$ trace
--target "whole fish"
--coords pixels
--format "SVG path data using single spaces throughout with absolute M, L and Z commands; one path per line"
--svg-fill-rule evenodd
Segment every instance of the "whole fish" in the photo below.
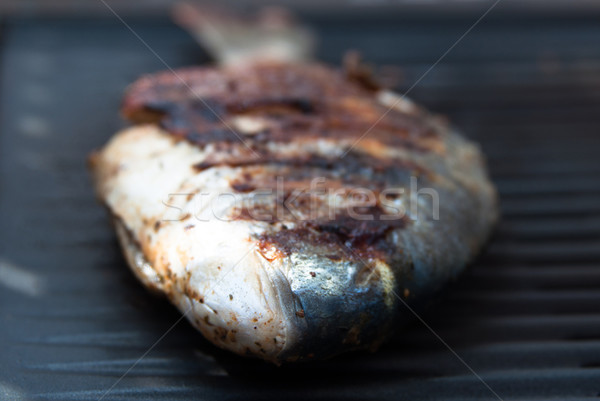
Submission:
M 412 311 L 408 308 L 423 303 L 463 270 L 483 246 L 498 216 L 496 193 L 487 176 L 482 154 L 476 145 L 462 137 L 444 119 L 431 114 L 405 98 L 377 86 L 355 65 L 342 71 L 314 62 L 303 61 L 309 40 L 304 31 L 285 23 L 242 23 L 203 14 L 201 27 L 210 22 L 209 35 L 201 28 L 200 36 L 223 63 L 218 67 L 196 67 L 144 76 L 127 89 L 122 112 L 135 125 L 116 134 L 104 148 L 92 154 L 91 165 L 98 196 L 110 211 L 127 260 L 137 277 L 149 288 L 165 295 L 210 342 L 237 353 L 277 363 L 324 358 L 355 349 L 376 349 Z M 262 33 L 249 42 L 258 49 L 248 50 L 248 31 L 255 32 L 259 25 Z M 268 46 L 256 45 L 257 39 L 266 35 Z M 198 11 L 187 8 L 183 19 Z

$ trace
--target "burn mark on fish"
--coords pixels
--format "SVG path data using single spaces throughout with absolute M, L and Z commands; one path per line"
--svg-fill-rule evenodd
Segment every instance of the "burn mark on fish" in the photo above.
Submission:
M 123 115 L 135 122 L 151 122 L 160 124 L 166 131 L 201 147 L 216 143 L 230 143 L 240 147 L 239 134 L 233 131 L 230 123 L 235 116 L 243 115 L 260 117 L 265 123 L 267 128 L 244 139 L 252 147 L 267 143 L 288 143 L 300 140 L 328 138 L 338 141 L 354 141 L 369 131 L 369 138 L 385 145 L 405 148 L 417 151 L 429 151 L 428 139 L 437 138 L 437 130 L 418 117 L 395 110 L 391 110 L 379 103 L 373 90 L 345 73 L 319 65 L 264 64 L 224 70 L 205 68 L 193 68 L 178 71 L 177 78 L 170 73 L 161 73 L 144 77 L 133 84 L 126 94 L 122 108 Z
M 389 213 L 377 196 L 372 204 L 362 203 L 340 206 L 331 205 L 324 189 L 333 189 L 343 199 L 351 199 L 355 188 L 368 188 L 376 195 L 389 186 L 397 185 L 401 187 L 407 186 L 411 173 L 425 170 L 416 165 L 407 162 L 405 169 L 401 168 L 402 163 L 376 159 L 368 155 L 351 153 L 332 169 L 333 160 L 316 157 L 306 160 L 303 168 L 297 168 L 298 160 L 283 158 L 273 165 L 248 165 L 232 188 L 245 191 L 249 188 L 258 188 L 271 191 L 268 200 L 256 201 L 251 197 L 231 214 L 235 220 L 262 221 L 271 224 L 272 228 L 264 232 L 258 239 L 260 252 L 269 262 L 295 252 L 308 251 L 338 261 L 343 259 L 382 258 L 394 252 L 386 242 L 386 236 L 391 230 L 404 228 L 408 222 L 407 218 Z M 315 176 L 324 178 L 321 189 L 311 187 L 311 181 Z M 274 224 L 292 222 L 294 228 L 287 230 Z M 286 179 L 278 181 L 278 175 Z
M 212 167 L 225 166 L 237 168 L 244 167 L 244 171 L 240 177 L 231 183 L 232 188 L 239 192 L 250 192 L 258 188 L 262 189 L 275 188 L 278 176 L 284 178 L 284 184 L 289 185 L 293 182 L 305 180 L 308 185 L 311 180 L 317 177 L 322 177 L 331 180 L 338 180 L 342 183 L 356 186 L 382 189 L 391 185 L 407 183 L 411 175 L 434 177 L 433 173 L 419 164 L 410 161 L 391 158 L 375 157 L 366 153 L 350 150 L 343 159 L 336 156 L 330 157 L 311 154 L 303 155 L 286 155 L 268 154 L 261 158 L 251 157 L 225 157 L 221 156 L 209 157 L 202 162 L 192 166 L 200 172 Z
M 238 192 L 244 193 L 247 192 L 251 192 L 255 190 L 256 188 L 255 186 L 248 182 L 236 181 L 230 183 L 232 189 L 233 189 Z
M 337 214 L 333 220 L 326 219 L 314 221 L 298 221 L 295 228 L 286 230 L 268 230 L 258 236 L 258 245 L 260 249 L 268 249 L 274 255 L 281 257 L 308 250 L 312 253 L 331 256 L 335 260 L 340 260 L 344 258 L 361 262 L 373 259 L 385 260 L 394 253 L 393 246 L 387 240 L 387 234 L 393 230 L 405 228 L 410 221 L 404 217 L 392 220 L 382 220 L 381 216 L 385 214 L 378 206 L 364 208 L 363 213 L 372 216 L 373 220 L 359 220 L 345 213 Z
M 310 114 L 315 112 L 315 104 L 310 98 L 302 97 L 290 97 L 282 96 L 280 97 L 271 97 L 255 98 L 248 100 L 243 100 L 239 102 L 229 104 L 228 111 L 237 114 L 253 114 L 273 116 L 287 115 L 293 113 Z

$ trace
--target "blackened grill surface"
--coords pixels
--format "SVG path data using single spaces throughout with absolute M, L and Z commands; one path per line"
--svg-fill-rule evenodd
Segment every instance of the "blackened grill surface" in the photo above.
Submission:
M 598 399 L 600 388 L 600 119 L 600 26 L 594 21 L 483 21 L 412 91 L 412 96 L 433 110 L 446 113 L 456 125 L 482 144 L 500 192 L 503 218 L 490 247 L 460 282 L 451 287 L 441 303 L 422 317 L 503 399 Z M 163 300 L 153 298 L 137 283 L 125 265 L 103 211 L 94 200 L 85 163 L 87 152 L 103 143 L 122 125 L 117 116 L 123 88 L 141 74 L 165 68 L 118 20 L 46 20 L 7 20 L 1 41 L 0 230 L 0 399 L 99 399 L 180 316 Z M 185 322 L 180 322 L 105 396 L 104 400 L 139 399 L 360 399 L 455 400 L 496 398 L 422 323 L 416 323 L 375 354 L 355 354 L 320 363 L 277 369 L 216 350 Z M 321 41 L 320 59 L 336 64 L 346 48 L 358 48 L 369 61 L 403 65 L 405 80 L 398 89 L 408 88 L 473 22 L 469 20 L 372 24 L 328 21 L 317 24 Z M 132 26 L 173 68 L 206 61 L 191 38 L 167 21 L 132 20 Z

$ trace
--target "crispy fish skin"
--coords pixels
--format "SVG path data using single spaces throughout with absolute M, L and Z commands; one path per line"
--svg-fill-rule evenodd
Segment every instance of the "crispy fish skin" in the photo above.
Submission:
M 116 134 L 106 146 L 90 158 L 98 195 L 112 213 L 120 241 L 130 266 L 147 287 L 165 294 L 206 338 L 222 348 L 276 363 L 323 358 L 351 350 L 378 347 L 409 312 L 403 302 L 413 305 L 424 301 L 462 271 L 484 244 L 498 216 L 496 192 L 487 175 L 481 151 L 441 120 L 390 92 L 363 87 L 340 72 L 321 65 L 268 63 L 218 69 L 195 68 L 143 77 L 130 87 L 123 104 L 123 114 L 138 125 Z M 309 189 L 315 177 L 322 177 L 323 187 L 347 193 L 360 186 L 380 195 L 388 188 L 403 189 L 384 204 L 381 200 L 359 206 L 360 215 L 374 216 L 373 220 L 358 219 L 325 191 L 295 197 L 280 214 L 281 204 L 299 189 Z M 439 219 L 434 218 L 435 198 L 426 194 L 411 202 L 411 177 L 418 177 L 418 187 L 434 189 L 439 197 Z M 284 196 L 256 201 L 251 192 L 258 189 L 280 190 Z M 389 208 L 406 211 L 400 218 Z

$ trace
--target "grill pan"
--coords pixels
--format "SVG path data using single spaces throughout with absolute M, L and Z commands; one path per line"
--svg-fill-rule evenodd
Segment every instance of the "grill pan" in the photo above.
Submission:
M 91 400 L 258 399 L 288 399 L 493 400 L 498 398 L 468 369 L 467 364 L 504 400 L 591 400 L 600 397 L 600 51 L 600 26 L 593 20 L 484 19 L 411 93 L 412 98 L 447 116 L 470 137 L 480 142 L 489 160 L 490 172 L 500 191 L 503 218 L 488 249 L 436 307 L 422 315 L 424 320 L 464 361 L 464 365 L 429 329 L 417 321 L 376 353 L 351 354 L 328 361 L 278 369 L 215 349 L 184 321 L 173 327 L 180 314 L 165 301 L 151 296 L 136 282 L 123 260 L 102 208 L 96 203 L 85 166 L 87 153 L 105 142 L 123 123 L 117 114 L 123 88 L 141 74 L 164 69 L 164 65 L 114 18 L 14 18 L 5 19 L 0 42 L 0 226 L 0 399 Z M 346 49 L 356 48 L 372 63 L 401 65 L 403 79 L 397 89 L 406 90 L 474 21 L 458 18 L 445 21 L 435 20 L 369 22 L 344 19 L 312 21 L 320 39 L 319 59 L 338 64 Z M 207 57 L 187 34 L 165 19 L 133 18 L 130 25 L 172 68 L 207 62 Z

